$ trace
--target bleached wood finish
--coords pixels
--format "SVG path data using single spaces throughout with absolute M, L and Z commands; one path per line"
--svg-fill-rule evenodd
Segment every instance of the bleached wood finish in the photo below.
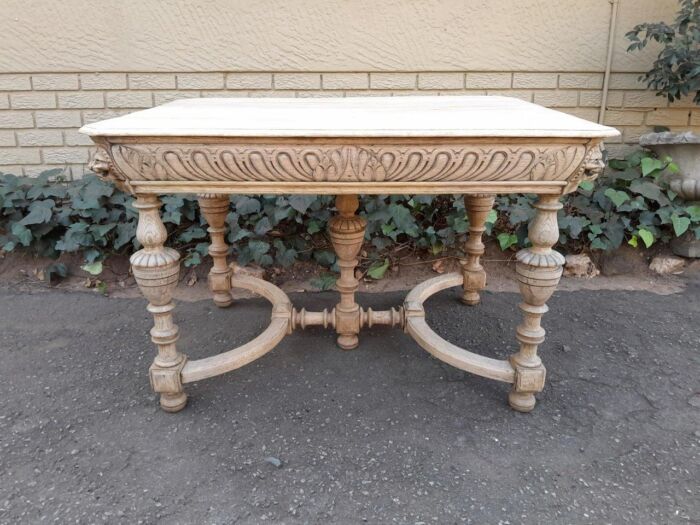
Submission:
M 137 236 L 144 248 L 132 256 L 133 271 L 155 317 L 152 338 L 159 352 L 151 368 L 151 382 L 165 410 L 178 411 L 187 403 L 182 385 L 234 370 L 266 354 L 294 329 L 318 326 L 335 329 L 341 349 L 356 348 L 361 328 L 379 325 L 402 328 L 433 356 L 463 370 L 511 384 L 510 405 L 520 411 L 533 410 L 536 393 L 544 387 L 545 370 L 536 351 L 545 338 L 540 321 L 561 274 L 562 256 L 551 249 L 558 237 L 556 213 L 561 195 L 575 190 L 581 181 L 594 179 L 603 171 L 602 139 L 618 135 L 616 130 L 528 103 L 500 97 L 425 97 L 328 99 L 206 99 L 181 101 L 83 127 L 97 145 L 91 169 L 138 196 L 139 222 Z M 329 235 L 338 256 L 340 301 L 334 309 L 315 312 L 294 309 L 286 295 L 272 284 L 250 277 L 233 275 L 227 263 L 226 224 L 230 194 L 336 194 L 337 213 L 329 222 Z M 367 221 L 358 215 L 358 194 L 428 194 L 463 193 L 470 225 L 461 272 L 431 279 L 410 291 L 403 306 L 383 311 L 363 310 L 354 298 L 359 283 L 354 275 Z M 449 287 L 461 286 L 463 302 L 476 305 L 487 280 L 481 261 L 486 218 L 498 193 L 538 193 L 537 214 L 529 228 L 532 247 L 518 252 L 516 269 L 522 297 L 523 322 L 515 332 L 521 348 L 506 361 L 472 353 L 442 339 L 426 324 L 423 303 L 431 295 Z M 175 346 L 179 331 L 172 321 L 172 293 L 179 276 L 179 254 L 163 246 L 167 233 L 158 213 L 158 193 L 198 193 L 201 210 L 209 225 L 213 266 L 208 280 L 216 305 L 231 305 L 230 287 L 240 286 L 266 297 L 274 305 L 269 327 L 251 342 L 224 353 L 191 362 Z
M 345 350 L 356 348 L 359 343 L 358 335 L 360 328 L 360 307 L 355 301 L 354 295 L 359 285 L 354 273 L 358 263 L 357 256 L 361 248 L 367 220 L 354 214 L 360 204 L 357 195 L 339 195 L 336 199 L 338 214 L 329 221 L 329 234 L 338 258 L 338 264 L 340 268 L 340 277 L 335 284 L 340 296 L 340 300 L 335 309 L 335 327 L 338 334 L 337 343 L 339 347 Z
M 182 370 L 182 382 L 187 383 L 197 381 L 225 373 L 241 367 L 264 355 L 275 347 L 291 329 L 291 319 L 292 307 L 289 298 L 278 288 L 270 283 L 254 277 L 242 275 L 237 275 L 232 278 L 232 287 L 245 289 L 260 295 L 269 300 L 272 305 L 271 323 L 265 331 L 251 341 L 241 346 L 214 356 L 201 359 L 188 361 Z
M 130 259 L 132 271 L 140 289 L 149 302 L 147 309 L 154 316 L 154 326 L 151 331 L 151 338 L 158 348 L 158 353 L 149 371 L 151 384 L 154 391 L 160 394 L 160 405 L 165 411 L 175 412 L 184 408 L 187 398 L 182 388 L 181 371 L 187 360 L 186 356 L 178 351 L 176 344 L 179 337 L 179 327 L 173 323 L 172 312 L 174 306 L 171 295 L 178 283 L 180 256 L 176 250 L 164 247 L 167 231 L 160 217 L 159 209 L 161 204 L 158 198 L 152 195 L 139 195 L 134 205 L 139 212 L 136 236 L 143 248 L 132 255 Z
M 463 275 L 459 273 L 450 273 L 427 280 L 411 290 L 404 301 L 405 323 L 405 331 L 415 339 L 418 344 L 437 358 L 457 368 L 496 380 L 513 383 L 515 379 L 515 371 L 513 366 L 507 361 L 498 360 L 479 355 L 466 350 L 446 341 L 435 333 L 427 324 L 423 304 L 431 295 L 448 288 L 463 285 Z
M 209 225 L 207 230 L 210 235 L 211 241 L 208 252 L 214 262 L 208 276 L 209 287 L 212 292 L 215 304 L 220 307 L 227 307 L 232 303 L 231 288 L 231 269 L 227 263 L 228 247 L 225 238 L 227 229 L 226 224 L 226 217 L 229 211 L 230 201 L 228 195 L 206 194 L 200 194 L 198 198 L 200 209 Z
M 516 381 L 509 396 L 510 405 L 515 409 L 524 412 L 531 411 L 535 405 L 534 393 L 541 391 L 544 387 L 546 371 L 537 353 L 538 347 L 544 341 L 545 331 L 540 324 L 542 315 L 549 310 L 545 303 L 556 289 L 563 271 L 564 257 L 551 248 L 558 241 L 559 233 L 557 218 L 557 211 L 563 207 L 556 196 L 541 196 L 535 205 L 537 212 L 529 228 L 529 238 L 533 246 L 517 253 L 516 269 L 519 286 L 523 301 L 519 306 L 523 314 L 523 322 L 517 327 L 516 336 L 520 344 L 520 350 L 509 359 L 516 370 Z
M 465 195 L 464 200 L 469 222 L 469 235 L 465 247 L 466 259 L 460 261 L 463 277 L 463 290 L 462 301 L 466 304 L 472 306 L 477 305 L 480 301 L 479 291 L 486 287 L 486 273 L 480 261 L 485 249 L 482 239 L 488 214 L 494 206 L 495 195 L 488 194 Z

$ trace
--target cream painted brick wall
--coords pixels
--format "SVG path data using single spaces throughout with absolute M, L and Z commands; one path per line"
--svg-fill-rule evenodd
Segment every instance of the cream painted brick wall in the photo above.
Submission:
M 72 163 L 76 164 L 87 163 L 89 158 L 89 148 L 81 147 L 63 147 L 59 148 L 44 148 L 43 151 L 44 162 L 48 164 L 65 164 Z
M 19 146 L 63 146 L 63 135 L 60 130 L 52 129 L 32 129 L 30 130 L 21 130 L 17 131 L 17 137 Z
M 4 165 L 23 164 L 39 164 L 41 161 L 40 149 L 36 148 L 2 148 L 0 151 L 0 166 Z
M 322 76 L 322 83 L 323 89 L 330 89 L 334 90 L 343 89 L 348 89 L 352 90 L 359 89 L 368 89 L 369 85 L 369 75 L 366 73 L 324 73 Z
M 538 91 L 534 93 L 534 103 L 549 107 L 574 107 L 578 106 L 578 92 L 569 90 L 553 91 L 548 91 Z
M 200 96 L 199 92 L 188 91 L 182 92 L 177 91 L 171 92 L 163 91 L 165 92 L 154 92 L 154 105 L 159 105 L 176 100 L 190 98 L 199 98 Z
M 53 92 L 23 92 L 21 93 L 14 93 L 10 94 L 10 105 L 12 109 L 33 109 L 56 108 L 57 104 L 56 99 L 56 94 Z
M 88 74 L 84 73 L 80 75 L 81 89 L 101 89 L 105 90 L 116 89 L 127 89 L 127 75 L 122 73 L 96 73 Z
M 54 91 L 61 90 L 75 90 L 79 89 L 79 78 L 77 74 L 63 74 L 38 74 L 32 75 L 32 88 L 35 90 L 50 90 Z
M 690 114 L 690 110 L 678 109 L 657 109 L 646 114 L 646 125 L 677 126 L 684 126 L 689 124 Z
M 528 88 L 532 89 L 539 88 L 556 88 L 558 84 L 558 74 L 554 73 L 514 73 L 513 78 L 513 83 L 512 87 L 517 88 Z
M 107 107 L 114 108 L 134 108 L 134 109 L 151 107 L 153 104 L 153 96 L 151 92 L 131 91 L 117 91 L 113 92 L 107 92 L 106 97 Z
M 85 91 L 81 92 L 59 92 L 57 96 L 58 98 L 58 104 L 59 108 L 74 109 L 103 108 L 105 105 L 105 100 L 104 93 L 100 91 Z
M 318 73 L 275 73 L 273 76 L 274 88 L 279 89 L 293 90 L 300 89 L 319 89 L 321 86 L 321 75 Z
M 199 89 L 223 89 L 225 85 L 225 78 L 223 73 L 185 73 L 177 75 L 177 87 L 180 89 Z
M 30 76 L 28 75 L 10 74 L 0 74 L 0 91 L 28 90 L 32 90 Z
M 74 110 L 62 110 L 48 111 L 44 110 L 35 112 L 36 128 L 73 128 L 81 125 L 82 124 L 80 111 Z
M 700 126 L 700 110 L 695 110 L 691 112 L 690 125 L 693 126 Z
M 559 88 L 566 89 L 603 89 L 604 75 L 601 73 L 583 73 L 579 74 L 575 73 L 563 73 L 559 75 Z
M 16 144 L 15 136 L 15 132 L 11 130 L 0 130 L 0 147 L 15 146 Z
M 507 89 L 512 87 L 512 73 L 476 73 L 468 72 L 466 75 L 466 87 L 476 89 Z
M 441 72 L 443 73 L 418 73 L 418 89 L 444 90 L 463 89 L 465 86 L 465 73 Z
M 230 89 L 272 89 L 272 73 L 231 73 L 226 76 L 226 87 Z
M 417 86 L 417 73 L 370 73 L 370 89 L 415 89 Z
M 32 112 L 28 111 L 12 111 L 8 110 L 0 112 L 0 128 L 7 129 L 11 129 L 30 128 L 34 127 L 34 121 L 32 117 Z
M 0 157 L 3 171 L 14 170 L 17 174 L 35 175 L 50 167 L 64 167 L 68 176 L 82 176 L 92 148 L 91 140 L 77 131 L 81 125 L 117 116 L 182 98 L 207 97 L 326 97 L 440 95 L 488 95 L 509 96 L 555 108 L 588 120 L 597 120 L 602 97 L 603 73 L 548 72 L 418 71 L 390 72 L 284 72 L 191 72 L 151 73 L 147 72 L 0 74 Z M 618 127 L 623 133 L 622 137 L 608 143 L 610 155 L 618 155 L 637 147 L 638 137 L 658 124 L 680 130 L 689 126 L 700 127 L 700 110 L 690 99 L 672 105 L 648 90 L 637 80 L 638 73 L 613 73 L 607 100 L 606 124 Z
M 128 85 L 129 89 L 145 90 L 160 89 L 176 89 L 176 78 L 174 74 L 164 73 L 130 73 L 128 76 Z
M 655 92 L 651 91 L 629 91 L 624 93 L 624 107 L 633 108 L 665 107 L 668 106 L 668 102 L 665 98 L 656 96 Z

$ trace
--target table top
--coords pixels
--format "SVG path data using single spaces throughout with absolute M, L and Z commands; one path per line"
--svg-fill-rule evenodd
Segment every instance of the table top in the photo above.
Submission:
M 87 125 L 81 128 L 82 132 L 94 137 L 396 137 L 402 138 L 423 137 L 570 138 L 605 138 L 619 135 L 618 130 L 513 98 L 496 96 L 404 96 L 396 97 L 301 98 L 208 98 L 179 100 L 153 108 Z

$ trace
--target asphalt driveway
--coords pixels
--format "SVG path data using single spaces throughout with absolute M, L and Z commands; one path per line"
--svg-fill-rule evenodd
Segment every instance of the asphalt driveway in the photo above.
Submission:
M 577 291 L 556 293 L 544 322 L 549 335 L 541 353 L 548 369 L 548 383 L 533 414 L 518 414 L 506 406 L 507 385 L 465 374 L 433 359 L 398 329 L 378 328 L 362 333 L 360 348 L 346 353 L 335 348 L 333 333 L 317 329 L 293 334 L 265 357 L 240 370 L 189 386 L 189 406 L 177 415 L 161 412 L 147 382 L 147 368 L 155 353 L 146 335 L 152 323 L 142 299 L 113 299 L 90 293 L 27 293 L 0 289 L 0 522 L 5 523 L 426 523 L 700 523 L 700 322 L 700 284 L 694 282 L 682 293 L 664 296 L 648 292 Z M 445 291 L 427 302 L 430 323 L 444 338 L 487 355 L 503 358 L 516 348 L 513 329 L 519 320 L 516 294 L 488 292 L 481 307 L 461 307 L 452 291 Z M 176 312 L 181 331 L 180 348 L 196 359 L 246 342 L 264 328 L 270 309 L 264 301 L 248 300 L 222 311 L 208 301 L 179 303 Z M 381 309 L 402 303 L 403 293 L 361 295 L 361 304 Z M 334 304 L 333 293 L 291 295 L 297 305 L 315 308 Z

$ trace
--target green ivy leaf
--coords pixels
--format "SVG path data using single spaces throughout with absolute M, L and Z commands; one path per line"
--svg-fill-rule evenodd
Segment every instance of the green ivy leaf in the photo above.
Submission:
M 11 233 L 16 236 L 22 246 L 29 246 L 31 243 L 33 237 L 32 232 L 21 223 L 14 223 L 11 228 Z
M 497 221 L 498 217 L 498 213 L 495 209 L 491 209 L 488 214 L 486 218 L 486 224 L 493 224 Z
M 579 189 L 580 189 L 586 192 L 591 192 L 594 188 L 594 183 L 591 181 L 584 181 L 586 180 L 579 182 Z
M 695 222 L 700 221 L 700 205 L 692 205 L 685 208 L 686 214 L 687 212 L 690 216 L 691 221 Z
M 613 189 L 614 188 L 609 188 L 605 190 L 604 195 L 610 199 L 614 203 L 616 207 L 619 206 L 625 202 L 630 198 L 626 192 Z
M 643 176 L 647 176 L 658 170 L 661 170 L 665 167 L 661 160 L 651 157 L 645 157 L 641 159 L 641 168 Z
M 81 265 L 81 269 L 92 275 L 98 275 L 102 273 L 103 269 L 103 265 L 102 261 L 94 261 L 96 262 L 89 263 L 82 266 Z
M 323 291 L 331 289 L 335 286 L 336 280 L 336 276 L 332 274 L 323 274 L 318 277 L 314 278 L 310 280 L 310 284 L 319 290 Z
M 653 233 L 646 229 L 640 228 L 638 232 L 638 235 L 642 240 L 647 248 L 652 246 L 655 240 Z
M 409 209 L 399 204 L 390 204 L 389 210 L 391 217 L 399 231 L 413 237 L 418 237 L 419 231 L 415 221 Z
M 311 205 L 317 198 L 316 196 L 312 195 L 293 195 L 288 198 L 290 206 L 298 212 L 302 214 L 306 212 Z
M 674 213 L 671 217 L 672 222 L 675 235 L 679 237 L 685 233 L 688 229 L 690 225 L 691 221 L 688 217 L 681 217 Z
M 367 270 L 367 275 L 373 279 L 378 280 L 382 279 L 389 267 L 390 262 L 388 258 L 381 262 L 376 262 Z
M 258 213 L 261 209 L 260 203 L 257 199 L 246 196 L 240 196 L 237 200 L 235 204 L 235 211 L 241 215 L 249 215 L 254 213 Z
M 513 234 L 505 233 L 505 232 L 497 235 L 497 239 L 501 250 L 504 251 L 512 246 L 517 244 L 518 240 L 517 235 Z
M 198 226 L 192 225 L 185 230 L 178 236 L 178 240 L 184 243 L 188 243 L 195 239 L 201 239 L 206 237 L 206 231 L 202 228 Z
M 194 267 L 200 265 L 202 261 L 200 253 L 196 250 L 193 250 L 188 253 L 183 262 L 185 267 Z
M 636 248 L 638 247 L 638 239 L 637 235 L 634 235 L 629 239 L 628 244 Z
M 334 264 L 336 260 L 336 256 L 334 252 L 326 250 L 322 250 L 314 252 L 313 257 L 315 261 L 321 265 L 326 267 L 330 267 Z
M 263 236 L 273 228 L 268 217 L 263 217 L 256 222 L 254 229 L 255 234 L 259 236 Z
M 40 224 L 48 222 L 51 220 L 53 213 L 53 209 L 55 205 L 55 201 L 51 199 L 46 199 L 48 200 L 34 201 L 29 207 L 29 214 L 23 218 L 20 223 L 26 226 L 29 225 Z
M 320 223 L 318 221 L 314 220 L 310 220 L 308 223 L 307 228 L 307 234 L 308 232 L 311 236 L 312 235 L 321 231 Z

